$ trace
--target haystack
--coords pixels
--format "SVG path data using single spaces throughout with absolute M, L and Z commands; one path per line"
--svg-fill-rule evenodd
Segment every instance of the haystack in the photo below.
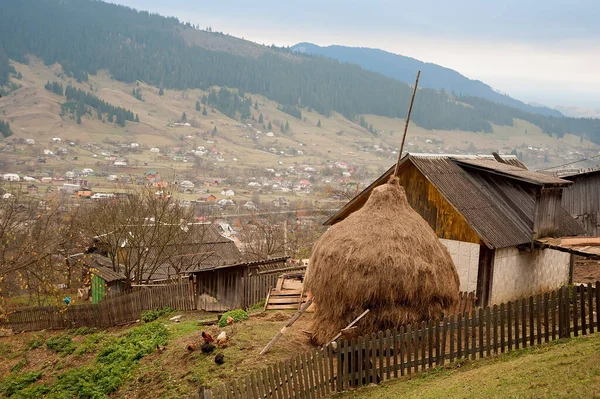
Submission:
M 313 296 L 316 306 L 313 321 L 313 341 L 324 345 L 367 308 L 371 312 L 358 324 L 361 335 L 416 322 L 426 321 L 448 312 L 459 300 L 459 278 L 450 255 L 426 221 L 409 206 L 404 188 L 400 185 L 397 177 L 391 177 L 389 182 L 374 189 L 363 207 L 329 229 L 315 244 L 310 261 L 310 269 L 306 280 L 306 288 Z

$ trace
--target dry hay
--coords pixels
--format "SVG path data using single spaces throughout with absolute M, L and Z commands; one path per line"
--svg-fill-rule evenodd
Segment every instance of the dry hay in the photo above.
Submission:
M 409 206 L 404 189 L 395 176 L 388 183 L 374 189 L 365 205 L 360 209 L 329 229 L 315 244 L 310 261 L 310 268 L 306 284 L 316 303 L 312 329 L 314 341 L 319 344 L 325 344 L 362 312 L 370 308 L 370 313 L 358 324 L 361 335 L 437 317 L 451 309 L 459 300 L 459 278 L 450 255 L 426 221 Z

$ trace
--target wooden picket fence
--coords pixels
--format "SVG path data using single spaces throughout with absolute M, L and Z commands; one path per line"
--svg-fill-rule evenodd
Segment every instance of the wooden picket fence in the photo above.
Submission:
M 177 284 L 162 286 L 142 287 L 124 294 L 109 298 L 96 304 L 85 304 L 73 306 L 47 306 L 18 309 L 9 313 L 5 320 L 0 320 L 0 327 L 9 328 L 16 332 L 23 331 L 50 330 L 84 327 L 91 327 L 104 328 L 131 323 L 139 320 L 143 311 L 168 307 L 179 310 L 195 310 L 195 304 L 193 284 L 187 281 Z
M 564 287 L 558 290 L 474 311 L 471 315 L 467 312 L 443 318 L 357 338 L 350 341 L 338 341 L 336 350 L 328 345 L 277 363 L 232 382 L 219 385 L 198 395 L 204 399 L 251 398 L 288 399 L 316 399 L 370 384 L 382 382 L 461 360 L 482 358 L 547 343 L 558 339 L 594 333 L 600 329 L 600 290 L 598 281 L 595 286 Z

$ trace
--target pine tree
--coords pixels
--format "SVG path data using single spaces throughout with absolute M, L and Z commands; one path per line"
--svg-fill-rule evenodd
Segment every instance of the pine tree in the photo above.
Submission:
M 215 126 L 212 131 L 211 133 L 211 137 L 212 135 L 213 137 L 217 135 L 218 131 L 217 132 L 217 127 Z
M 261 124 L 264 123 L 263 120 L 263 115 L 262 113 L 259 115 L 258 122 L 259 123 Z
M 198 101 L 196 101 L 196 105 L 195 108 L 196 106 L 196 111 L 200 111 L 201 109 L 200 102 Z
M 269 121 L 268 126 L 268 130 L 272 130 L 272 125 L 271 121 Z
M 289 122 L 287 120 L 285 126 L 285 131 L 288 132 L 290 128 L 289 126 Z
M 81 124 L 82 123 L 81 118 L 80 114 L 79 116 L 78 114 L 76 122 L 77 124 Z
M 319 118 L 317 125 L 317 127 L 321 128 L 322 126 L 321 121 Z
M 164 89 L 161 87 L 158 94 L 160 95 L 158 96 L 163 96 L 164 94 Z
M 138 114 L 136 114 L 135 118 L 135 122 L 139 123 L 140 122 Z
M 207 115 L 207 111 L 206 106 L 204 106 L 202 111 L 202 115 L 205 116 Z
M 181 122 L 182 120 L 183 122 L 187 121 L 187 117 L 185 112 L 184 111 L 181 118 Z
M 108 122 L 112 123 L 114 121 L 114 117 L 112 113 L 110 114 L 109 114 L 108 118 Z
M 258 103 L 256 100 L 254 106 L 255 110 L 258 110 Z

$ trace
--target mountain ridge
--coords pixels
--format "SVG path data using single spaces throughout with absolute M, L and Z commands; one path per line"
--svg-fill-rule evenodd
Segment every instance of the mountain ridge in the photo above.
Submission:
M 419 86 L 439 90 L 443 90 L 459 94 L 479 97 L 516 108 L 523 111 L 548 116 L 560 117 L 564 115 L 560 111 L 543 106 L 527 104 L 495 89 L 480 80 L 470 79 L 455 70 L 434 63 L 426 62 L 411 57 L 393 53 L 380 49 L 365 47 L 354 47 L 338 45 L 322 46 L 307 42 L 303 42 L 290 47 L 295 52 L 322 56 L 334 59 L 339 61 L 358 65 L 370 71 L 377 72 L 400 81 L 411 84 L 414 79 L 415 70 L 422 70 Z

